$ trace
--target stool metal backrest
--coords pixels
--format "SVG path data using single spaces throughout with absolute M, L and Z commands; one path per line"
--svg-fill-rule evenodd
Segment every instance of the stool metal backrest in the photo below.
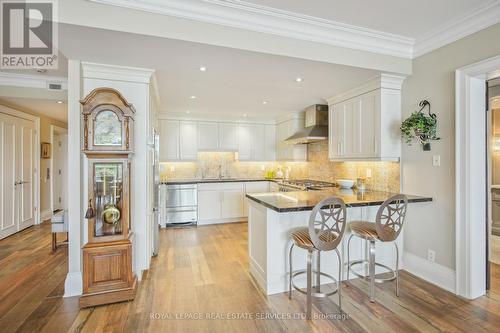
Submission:
M 379 239 L 386 242 L 395 240 L 398 236 L 402 229 L 405 218 L 407 208 L 408 200 L 406 196 L 402 194 L 398 194 L 386 200 L 379 209 L 376 216 L 376 229 Z
M 313 209 L 309 221 L 309 235 L 315 247 L 316 248 L 321 251 L 327 251 L 336 249 L 342 239 L 346 226 L 346 207 L 344 202 L 342 199 L 335 197 L 329 197 L 319 202 Z

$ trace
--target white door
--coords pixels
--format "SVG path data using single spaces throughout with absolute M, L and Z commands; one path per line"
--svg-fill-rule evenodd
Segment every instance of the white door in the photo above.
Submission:
M 35 207 L 34 206 L 34 189 L 35 181 L 34 177 L 35 139 L 35 126 L 34 122 L 3 114 L 0 113 L 0 216 L 0 239 L 4 238 L 16 232 L 34 224 Z
M 265 145 L 266 143 L 265 152 L 265 160 L 268 161 L 272 161 L 276 160 L 276 126 L 274 125 L 265 125 Z
M 254 125 L 251 132 L 252 150 L 252 160 L 257 161 L 265 161 L 265 150 L 266 146 L 265 133 L 265 129 L 264 125 Z
M 221 196 L 220 191 L 214 190 L 200 191 L 199 189 L 198 194 L 198 218 L 200 221 L 207 220 L 221 219 Z
M 359 153 L 360 157 L 368 158 L 369 157 L 376 157 L 377 153 L 376 133 L 377 121 L 376 117 L 377 109 L 377 97 L 378 93 L 376 91 L 360 96 L 360 112 L 359 116 L 360 118 L 360 129 L 359 133 L 360 149 Z
M 246 124 L 242 124 L 240 125 L 239 126 L 239 142 L 238 159 L 241 161 L 247 160 L 245 161 L 251 160 L 252 156 L 251 135 L 251 125 Z

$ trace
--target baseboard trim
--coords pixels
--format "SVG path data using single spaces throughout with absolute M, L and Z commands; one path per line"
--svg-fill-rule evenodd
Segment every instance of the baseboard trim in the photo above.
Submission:
M 50 219 L 52 215 L 51 211 L 52 210 L 49 209 L 41 211 L 40 216 L 40 222 L 43 222 Z
M 78 296 L 82 295 L 83 289 L 82 275 L 81 272 L 70 272 L 69 274 L 68 272 L 65 282 L 65 292 L 63 297 L 69 297 Z
M 441 288 L 456 294 L 456 275 L 455 270 L 429 261 L 410 253 L 406 252 L 403 255 L 403 269 L 416 276 Z

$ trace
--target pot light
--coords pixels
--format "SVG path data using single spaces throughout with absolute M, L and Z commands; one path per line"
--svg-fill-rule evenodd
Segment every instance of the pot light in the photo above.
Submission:
M 190 110 L 186 110 L 186 114 L 190 114 L 192 112 Z
M 200 71 L 204 72 L 208 69 L 204 66 L 200 66 L 199 69 Z
M 263 101 L 262 104 L 264 105 L 268 104 L 268 101 Z
M 63 101 L 57 101 L 58 104 L 63 104 Z
M 248 117 L 247 116 L 246 112 L 245 114 L 243 114 L 244 117 Z
M 196 99 L 197 97 L 193 95 L 188 98 L 192 99 Z
M 295 78 L 295 81 L 298 82 L 302 82 L 303 80 L 303 78 L 299 77 Z

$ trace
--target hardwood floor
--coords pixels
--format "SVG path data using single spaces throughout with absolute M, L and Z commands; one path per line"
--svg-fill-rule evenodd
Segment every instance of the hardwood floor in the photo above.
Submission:
M 305 308 L 305 297 L 295 291 L 291 302 L 285 293 L 267 297 L 258 291 L 247 269 L 247 225 L 242 223 L 191 228 L 162 230 L 160 234 L 160 255 L 153 259 L 151 269 L 144 275 L 135 301 L 79 310 L 77 298 L 62 298 L 65 276 L 67 269 L 66 248 L 60 248 L 52 255 L 50 248 L 50 225 L 42 224 L 0 241 L 0 332 L 7 332 L 187 332 L 455 332 L 500 332 L 500 295 L 493 293 L 471 302 L 459 298 L 405 272 L 401 273 L 401 297 L 395 297 L 394 284 L 378 285 L 376 295 L 377 303 L 371 303 L 367 297 L 368 283 L 357 279 L 343 288 L 343 306 L 348 319 L 338 318 L 337 297 L 314 300 L 313 315 L 327 317 L 309 322 L 302 319 Z

